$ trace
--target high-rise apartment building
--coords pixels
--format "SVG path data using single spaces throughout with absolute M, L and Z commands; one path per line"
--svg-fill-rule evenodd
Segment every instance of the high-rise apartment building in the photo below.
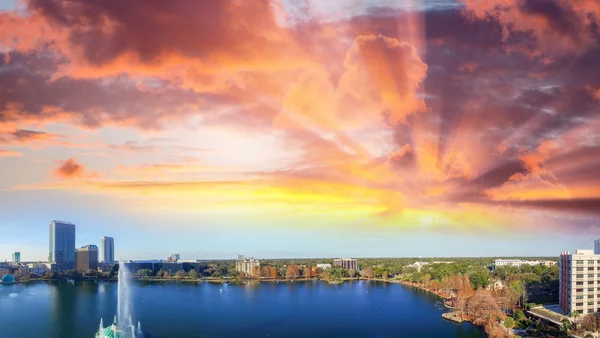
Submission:
M 356 270 L 357 268 L 357 261 L 356 259 L 346 258 L 339 258 L 333 260 L 333 266 L 345 268 L 343 269 L 351 269 Z
M 102 262 L 109 263 L 113 263 L 114 261 L 114 238 L 105 236 L 104 235 L 101 239 L 102 258 Z
M 17 264 L 21 262 L 20 253 L 21 252 L 14 252 L 12 255 L 12 263 Z
M 87 245 L 75 250 L 76 264 L 76 269 L 81 271 L 94 270 L 98 269 L 98 247 L 95 245 Z
M 260 266 L 259 260 L 253 259 L 254 258 L 247 259 L 242 255 L 238 255 L 238 259 L 236 262 L 236 271 L 245 273 L 248 276 L 254 276 Z
M 55 220 L 50 223 L 49 228 L 49 253 L 48 262 L 55 264 L 56 270 L 61 271 L 67 270 L 75 268 L 75 224 L 69 222 L 57 221 Z
M 581 314 L 600 312 L 600 254 L 595 254 L 593 250 L 576 250 L 573 254 L 566 252 L 561 253 L 559 261 L 559 303 L 560 307 L 566 314 L 570 314 L 576 311 Z

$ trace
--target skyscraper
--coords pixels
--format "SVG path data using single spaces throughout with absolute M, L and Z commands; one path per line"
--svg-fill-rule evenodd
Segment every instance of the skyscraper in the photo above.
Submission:
M 16 264 L 19 263 L 20 263 L 21 259 L 20 258 L 20 252 L 14 252 L 12 255 L 12 262 Z
M 598 239 L 594 241 L 594 254 L 600 254 L 600 239 Z
M 114 261 L 114 239 L 111 237 L 103 236 L 101 239 L 102 258 L 102 262 L 109 263 L 113 263 Z
M 76 269 L 81 271 L 94 270 L 98 269 L 98 247 L 95 245 L 87 245 L 75 250 L 76 264 Z
M 48 262 L 55 264 L 56 270 L 61 271 L 67 270 L 75 268 L 75 224 L 68 222 L 59 221 L 53 220 L 49 226 L 49 253 Z

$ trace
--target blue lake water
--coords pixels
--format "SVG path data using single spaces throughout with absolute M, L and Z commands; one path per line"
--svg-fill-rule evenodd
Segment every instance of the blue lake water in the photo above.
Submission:
M 441 319 L 440 298 L 423 291 L 397 284 L 362 281 L 333 285 L 317 282 L 269 283 L 241 285 L 229 285 L 206 283 L 151 283 L 135 282 L 132 286 L 133 310 L 133 322 L 141 321 L 142 330 L 152 337 L 425 337 L 449 337 L 472 338 L 485 337 L 482 331 L 469 323 L 457 324 Z M 117 282 L 43 283 L 0 285 L 0 330 L 3 338 L 36 337 L 76 338 L 94 337 L 101 316 L 107 325 L 116 313 L 117 299 Z

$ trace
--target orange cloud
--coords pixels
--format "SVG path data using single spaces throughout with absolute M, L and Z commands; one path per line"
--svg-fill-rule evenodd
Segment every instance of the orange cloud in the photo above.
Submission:
M 54 169 L 53 173 L 56 177 L 64 179 L 74 179 L 87 178 L 97 176 L 97 173 L 90 173 L 86 172 L 84 166 L 78 163 L 72 158 L 64 161 L 59 161 L 59 166 Z
M 15 151 L 8 150 L 4 150 L 0 149 L 0 157 L 18 157 L 23 156 L 23 154 Z

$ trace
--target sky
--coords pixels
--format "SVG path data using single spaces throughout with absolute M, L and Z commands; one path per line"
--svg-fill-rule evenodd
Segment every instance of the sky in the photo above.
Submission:
M 23 261 L 47 260 L 49 223 L 56 219 L 76 223 L 76 245 L 100 244 L 100 236 L 114 236 L 116 259 L 152 259 L 180 252 L 182 259 L 234 258 L 238 253 L 256 257 L 369 257 L 558 255 L 561 251 L 590 247 L 600 233 L 600 2 L 581 0 L 437 0 L 425 1 L 347 0 L 163 1 L 0 0 L 0 259 L 10 259 L 11 252 L 20 250 Z

